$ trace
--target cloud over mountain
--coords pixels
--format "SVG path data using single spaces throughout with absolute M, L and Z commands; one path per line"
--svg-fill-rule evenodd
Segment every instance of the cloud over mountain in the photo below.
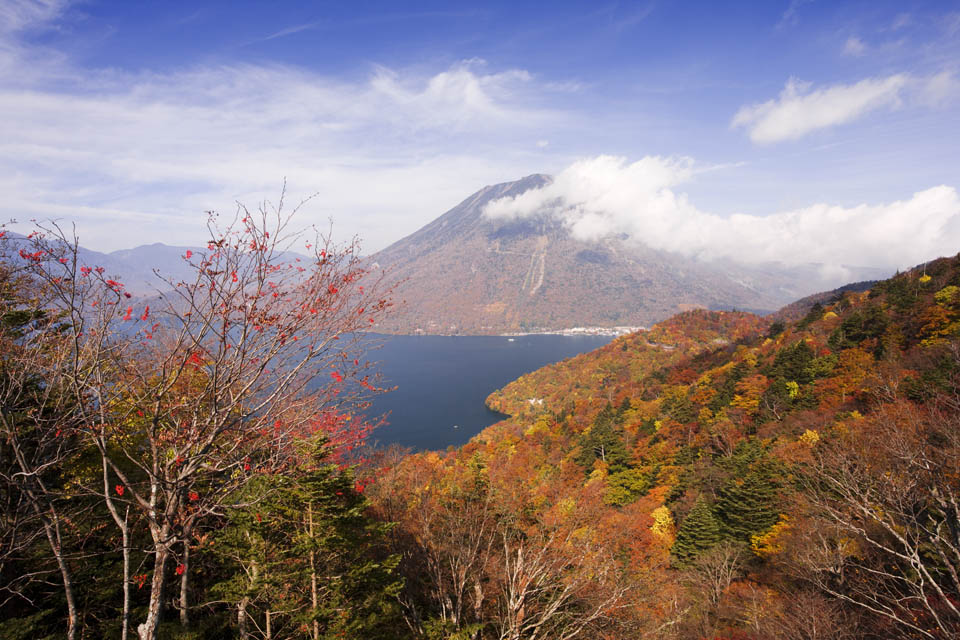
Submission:
M 577 161 L 558 174 L 552 183 L 516 196 L 495 200 L 486 207 L 485 215 L 496 220 L 546 215 L 559 219 L 579 239 L 593 239 L 624 233 L 653 248 L 706 259 L 724 258 L 744 263 L 779 262 L 786 264 L 822 263 L 827 269 L 842 269 L 842 264 L 894 268 L 908 267 L 934 256 L 955 254 L 960 248 L 960 196 L 954 187 L 938 185 L 913 194 L 908 198 L 886 203 L 865 203 L 849 206 L 816 203 L 799 209 L 772 213 L 765 216 L 737 214 L 726 217 L 701 210 L 678 188 L 694 179 L 700 170 L 690 158 L 645 157 L 633 163 L 622 157 L 602 156 Z

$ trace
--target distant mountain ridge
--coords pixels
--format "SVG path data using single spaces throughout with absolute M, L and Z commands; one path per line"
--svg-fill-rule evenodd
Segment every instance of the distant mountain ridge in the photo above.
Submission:
M 558 330 L 581 326 L 648 326 L 684 310 L 697 308 L 771 311 L 802 296 L 836 285 L 822 281 L 817 264 L 792 269 L 779 265 L 745 266 L 727 262 L 707 263 L 648 247 L 622 234 L 591 243 L 574 239 L 560 221 L 549 214 L 511 220 L 492 220 L 483 214 L 486 205 L 496 199 L 515 196 L 550 183 L 550 176 L 536 173 L 518 180 L 484 187 L 438 218 L 370 257 L 387 270 L 396 285 L 395 298 L 402 303 L 382 329 L 400 333 L 454 334 L 493 334 L 517 331 Z M 879 269 L 854 270 L 855 277 L 873 279 L 887 274 Z
M 167 245 L 158 242 L 124 250 L 120 250 L 101 255 L 108 264 L 117 266 L 107 267 L 108 271 L 115 268 L 117 273 L 127 279 L 123 282 L 129 291 L 136 295 L 149 295 L 168 288 L 159 277 L 175 282 L 194 278 L 196 271 L 183 259 L 188 250 L 197 254 L 206 248 Z
M 132 248 L 105 253 L 78 246 L 78 256 L 81 264 L 92 267 L 96 266 L 104 269 L 107 276 L 117 279 L 123 283 L 126 291 L 136 296 L 149 296 L 170 288 L 161 278 L 174 282 L 193 277 L 195 270 L 183 259 L 188 250 L 195 253 L 207 250 L 198 247 L 174 246 L 157 242 Z M 14 249 L 27 241 L 25 236 L 8 230 L 6 234 Z
M 187 261 L 186 256 L 188 252 L 199 256 L 208 251 L 207 247 L 166 245 L 160 242 L 156 242 L 127 249 L 118 250 L 108 253 L 92 250 L 79 245 L 78 256 L 81 264 L 91 267 L 102 267 L 106 276 L 122 282 L 126 291 L 137 297 L 148 297 L 171 290 L 170 284 L 182 281 L 192 281 L 196 276 L 196 268 Z M 17 248 L 27 241 L 26 236 L 8 230 L 6 234 L 13 248 Z M 293 252 L 283 252 L 279 257 L 280 261 L 306 257 Z

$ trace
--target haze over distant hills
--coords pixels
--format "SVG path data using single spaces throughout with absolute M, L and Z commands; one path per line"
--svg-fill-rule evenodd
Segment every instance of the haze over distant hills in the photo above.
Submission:
M 88 249 L 80 245 L 78 249 L 79 260 L 83 265 L 103 267 L 107 275 L 120 279 L 124 284 L 125 290 L 136 296 L 147 296 L 170 289 L 164 280 L 175 282 L 193 278 L 194 270 L 183 258 L 188 250 L 196 253 L 204 250 L 197 247 L 173 246 L 156 242 L 138 246 L 133 248 L 105 253 Z M 14 248 L 20 247 L 25 240 L 22 235 L 12 232 L 8 232 Z
M 373 255 L 372 259 L 389 271 L 396 284 L 396 299 L 403 301 L 384 328 L 397 332 L 484 334 L 517 331 L 553 330 L 584 326 L 604 327 L 650 325 L 680 311 L 700 307 L 715 309 L 773 310 L 804 295 L 839 285 L 823 276 L 817 264 L 788 268 L 781 265 L 745 266 L 728 262 L 704 262 L 649 248 L 640 241 L 622 234 L 595 241 L 577 241 L 559 219 L 546 215 L 498 221 L 483 215 L 487 203 L 549 184 L 550 176 L 534 174 L 513 182 L 487 186 L 424 227 Z M 854 280 L 874 279 L 887 275 L 884 269 L 850 268 Z
M 208 249 L 197 246 L 174 246 L 156 242 L 106 253 L 88 249 L 80 245 L 78 249 L 78 257 L 81 264 L 91 267 L 103 267 L 105 275 L 117 279 L 123 283 L 125 291 L 137 297 L 148 297 L 172 289 L 169 283 L 190 282 L 196 277 L 196 269 L 185 258 L 187 253 L 202 255 Z M 26 240 L 22 234 L 8 232 L 14 250 L 22 246 Z M 279 254 L 278 261 L 292 261 L 297 258 L 304 259 L 303 255 L 288 250 Z
M 137 295 L 149 295 L 167 288 L 157 275 L 174 282 L 193 278 L 194 270 L 183 258 L 187 251 L 200 252 L 201 248 L 193 247 L 172 246 L 157 242 L 128 249 L 106 253 L 84 250 L 84 254 L 89 254 L 88 260 L 104 266 L 108 272 L 114 271 L 125 278 L 124 283 L 129 291 Z

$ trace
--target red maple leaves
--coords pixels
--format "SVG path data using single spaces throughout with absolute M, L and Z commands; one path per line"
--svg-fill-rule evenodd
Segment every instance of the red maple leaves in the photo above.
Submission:
M 29 260 L 36 262 L 40 262 L 44 253 L 43 251 L 38 251 L 30 253 L 23 249 L 19 249 L 19 254 L 22 259 Z

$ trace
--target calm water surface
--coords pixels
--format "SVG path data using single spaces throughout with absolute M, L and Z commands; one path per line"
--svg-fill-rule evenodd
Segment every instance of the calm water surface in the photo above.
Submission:
M 463 444 L 484 428 L 500 420 L 503 416 L 486 408 L 483 401 L 490 393 L 522 375 L 546 365 L 599 347 L 611 341 L 608 336 L 573 336 L 537 335 L 512 338 L 492 336 L 377 336 L 383 346 L 367 354 L 370 360 L 377 361 L 387 386 L 398 386 L 396 390 L 376 398 L 368 413 L 373 416 L 388 413 L 388 424 L 374 432 L 373 438 L 380 446 L 395 443 L 417 449 L 440 449 Z

